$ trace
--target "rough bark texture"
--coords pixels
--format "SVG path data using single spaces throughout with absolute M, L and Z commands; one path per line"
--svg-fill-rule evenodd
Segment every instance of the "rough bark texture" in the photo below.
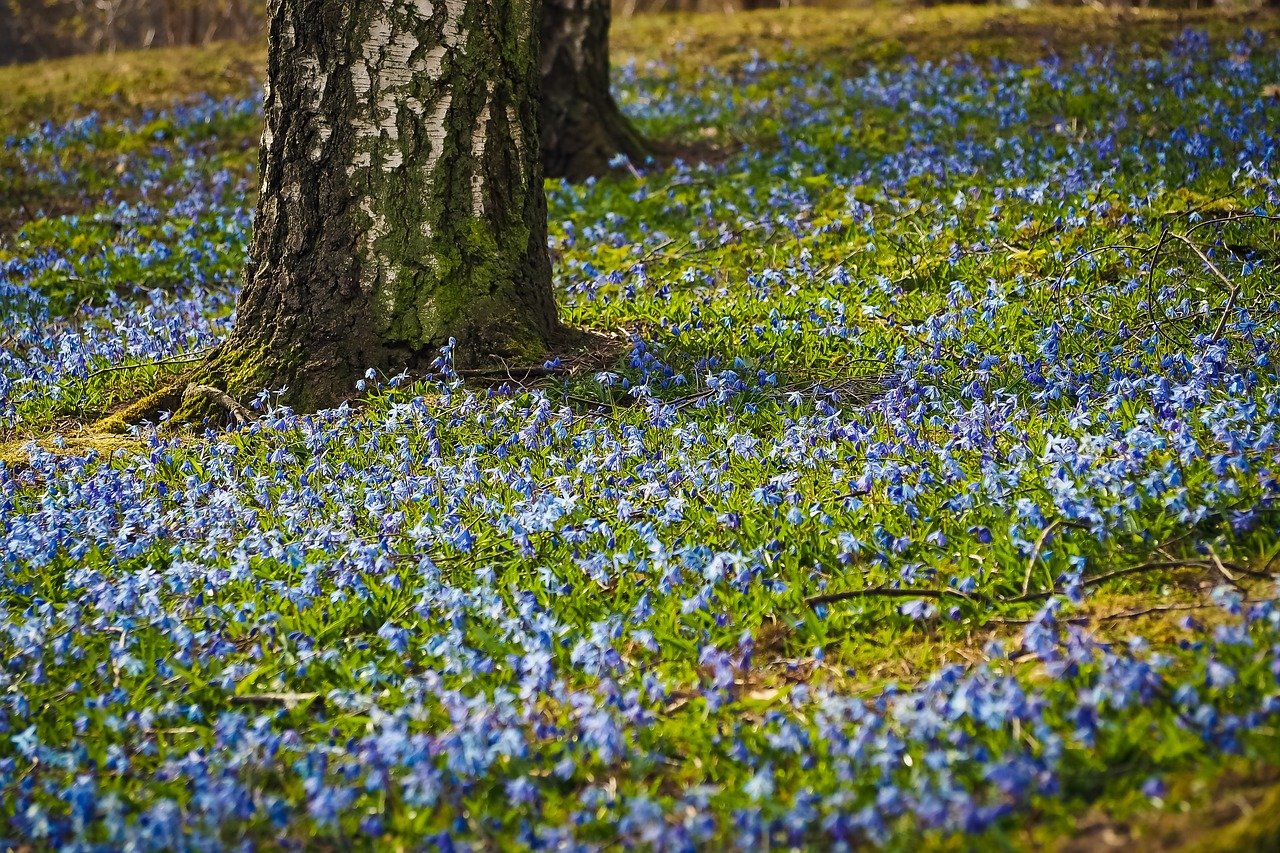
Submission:
M 459 366 L 479 365 L 498 358 L 528 360 L 544 352 L 557 328 L 546 242 L 546 213 L 537 140 L 538 70 L 534 28 L 539 0 L 271 0 L 268 83 L 260 161 L 261 190 L 247 273 L 234 331 L 199 378 L 241 395 L 269 386 L 289 386 L 288 400 L 300 408 L 314 408 L 345 399 L 368 367 L 391 371 L 424 366 L 454 336 Z
M 649 145 L 620 111 L 610 91 L 608 37 L 611 15 L 611 0 L 545 0 L 541 23 L 542 128 L 541 141 L 544 168 L 548 176 L 577 180 L 606 171 L 610 160 L 620 152 L 639 164 L 651 153 Z

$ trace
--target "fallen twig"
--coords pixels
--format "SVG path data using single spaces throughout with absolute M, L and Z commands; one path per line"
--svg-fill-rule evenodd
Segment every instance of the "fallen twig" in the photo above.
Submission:
M 1212 603 L 1200 602 L 1202 603 L 1182 604 L 1154 605 L 1137 609 L 1106 614 L 1086 614 L 1074 615 L 1059 619 L 1061 623 L 1080 625 L 1096 622 L 1105 622 L 1126 620 L 1159 613 L 1203 609 L 1218 606 Z M 1007 626 L 1022 626 L 1032 624 L 1036 619 L 1024 617 L 1014 618 L 995 616 L 983 619 L 983 624 Z
M 230 696 L 228 701 L 232 704 L 257 705 L 282 705 L 288 710 L 301 706 L 308 706 L 321 698 L 321 694 L 316 692 L 306 693 L 270 692 L 264 693 L 237 695 Z
M 460 377 L 467 378 L 508 379 L 514 381 L 525 379 L 559 375 L 567 373 L 569 369 L 562 367 L 530 366 L 458 369 L 453 372 Z
M 1058 518 L 1050 522 L 1041 532 L 1035 543 L 1026 567 L 1022 588 L 1022 592 L 1024 596 L 1028 593 L 1035 564 L 1039 559 L 1043 547 L 1049 536 L 1058 528 L 1062 526 L 1074 527 L 1080 529 L 1088 529 L 1087 525 L 1066 519 Z M 1053 580 L 1051 575 L 1050 580 L 1050 588 L 1053 589 Z
M 1219 570 L 1212 561 L 1200 559 L 1171 559 L 1167 560 L 1154 560 L 1092 576 L 1083 578 L 1082 583 L 1086 586 L 1094 586 L 1124 576 L 1152 571 L 1195 568 L 1212 571 Z M 1002 598 L 997 601 L 1004 604 L 1021 603 L 1045 599 L 1056 593 L 1056 589 L 1021 595 L 1013 598 Z M 1233 565 L 1230 567 L 1241 574 L 1258 577 L 1269 576 L 1262 572 Z
M 1197 244 L 1180 234 L 1169 232 L 1169 236 L 1187 245 L 1201 260 L 1209 270 L 1227 286 L 1229 292 L 1227 302 L 1212 337 L 1215 342 L 1221 338 L 1225 330 L 1234 307 L 1240 290 L 1240 284 L 1232 281 L 1223 273 Z
M 969 594 L 952 589 L 879 587 L 824 594 L 806 597 L 804 601 L 807 606 L 812 607 L 854 599 L 876 597 L 903 598 L 926 598 L 939 599 L 951 597 L 967 601 L 981 600 Z
M 1161 253 L 1169 238 L 1170 233 L 1167 227 L 1161 229 L 1160 237 L 1149 264 L 1146 286 L 1147 298 L 1147 309 L 1148 317 L 1156 335 L 1160 335 L 1160 324 L 1155 315 L 1155 278 Z
M 1196 610 L 1220 608 L 1218 604 L 1210 602 L 1154 605 L 1106 614 L 1092 614 L 1071 616 L 1058 620 L 1065 623 L 1079 625 L 1093 622 L 1108 622 L 1134 619 L 1162 613 L 1191 611 Z M 1027 625 L 1036 620 L 1032 618 L 1006 618 L 997 616 L 983 620 L 985 624 L 991 624 L 1009 626 Z M 1280 599 L 1272 599 L 1261 600 L 1256 603 L 1278 603 Z
M 206 349 L 183 355 L 153 361 L 141 362 L 131 364 L 113 365 L 98 369 L 87 374 L 80 378 L 85 381 L 107 373 L 117 372 L 150 367 L 156 367 L 177 364 L 193 363 L 204 359 L 210 350 Z
M 1280 216 L 1263 214 L 1252 211 L 1234 211 L 1226 215 L 1202 220 L 1186 230 L 1185 236 L 1189 237 L 1196 231 L 1202 228 L 1217 226 L 1226 223 L 1247 220 L 1256 220 L 1274 222 L 1280 222 Z M 1186 213 L 1191 211 L 1179 212 Z
M 1226 567 L 1213 548 L 1209 545 L 1208 549 L 1214 569 L 1229 583 L 1239 589 L 1240 585 L 1236 576 L 1230 571 Z
M 1098 621 L 1102 622 L 1126 620 L 1159 613 L 1170 612 L 1176 612 L 1210 608 L 1218 606 L 1210 602 L 1202 602 L 1193 604 L 1178 604 L 1154 605 L 1137 609 L 1112 613 L 1094 617 Z

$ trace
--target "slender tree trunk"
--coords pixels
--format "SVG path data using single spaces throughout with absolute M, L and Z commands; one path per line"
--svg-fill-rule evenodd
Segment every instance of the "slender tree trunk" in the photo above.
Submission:
M 537 140 L 538 74 L 534 26 L 539 0 L 271 0 L 266 121 L 260 156 L 261 189 L 249 262 L 234 331 L 194 380 L 223 387 L 235 397 L 287 384 L 287 401 L 309 410 L 347 398 L 367 368 L 397 372 L 426 366 L 450 338 L 456 338 L 455 359 L 462 366 L 542 357 L 557 329 L 546 241 L 546 212 Z
M 189 17 L 188 22 L 189 26 L 187 40 L 186 44 L 192 46 L 200 44 L 200 35 L 201 7 L 199 2 L 193 2 L 189 4 Z
M 176 44 L 177 39 L 176 30 L 177 22 L 176 18 L 177 14 L 175 6 L 176 0 L 165 0 L 163 4 L 164 16 L 164 26 L 167 45 L 172 46 Z
M 541 141 L 544 168 L 548 176 L 577 180 L 606 171 L 610 160 L 620 153 L 639 163 L 651 153 L 649 145 L 620 111 L 610 91 L 608 37 L 611 15 L 611 0 L 545 0 L 541 21 L 542 128 Z

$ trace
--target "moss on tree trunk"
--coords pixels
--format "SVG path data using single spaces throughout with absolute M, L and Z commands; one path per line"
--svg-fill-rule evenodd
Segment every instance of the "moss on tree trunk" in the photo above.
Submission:
M 621 153 L 635 162 L 643 162 L 653 149 L 621 112 L 610 91 L 608 37 L 611 15 L 611 0 L 545 0 L 541 21 L 542 132 L 541 143 L 544 168 L 548 176 L 578 180 L 607 171 L 611 159 Z
M 310 410 L 348 397 L 367 367 L 395 372 L 425 366 L 452 336 L 459 365 L 480 365 L 499 359 L 533 359 L 544 353 L 557 329 L 546 242 L 546 212 L 538 145 L 538 60 L 534 27 L 540 4 L 535 0 L 271 0 L 268 83 L 260 161 L 261 188 L 249 262 L 234 331 L 195 378 L 241 397 L 269 387 L 288 386 L 287 401 Z

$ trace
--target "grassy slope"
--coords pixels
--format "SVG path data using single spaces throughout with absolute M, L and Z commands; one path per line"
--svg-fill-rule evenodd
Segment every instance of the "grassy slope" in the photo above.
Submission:
M 978 55 L 1025 59 L 1042 51 L 1046 43 L 1064 51 L 1079 43 L 1138 42 L 1157 46 L 1187 25 L 1235 31 L 1245 23 L 1269 33 L 1280 30 L 1280 18 L 1248 14 L 1217 16 L 1152 11 L 1118 16 L 1107 13 L 1055 10 L 1028 12 L 964 8 L 904 12 L 800 10 L 750 15 L 727 28 L 719 17 L 645 17 L 620 24 L 615 34 L 616 60 L 663 58 L 688 67 L 708 62 L 731 68 L 754 52 L 772 56 L 798 52 L 837 67 L 907 55 L 942 57 L 964 50 Z M 236 94 L 246 92 L 263 61 L 262 48 L 250 45 L 217 45 L 210 48 L 154 51 L 112 57 L 85 57 L 0 70 L 0 134 L 7 134 L 30 122 L 45 118 L 64 119 L 92 108 L 110 114 L 128 114 L 170 104 L 183 93 Z M 944 651 L 927 640 L 915 643 L 891 661 L 884 661 L 873 634 L 863 672 L 872 685 L 893 678 L 908 682 L 928 671 L 939 656 L 962 656 L 970 649 L 953 644 Z M 1129 624 L 1116 632 L 1116 639 L 1133 632 L 1157 633 L 1171 621 L 1157 618 Z M 1181 795 L 1192 809 L 1208 808 L 1214 792 L 1189 785 Z M 1248 803 L 1275 800 L 1265 792 L 1245 797 L 1245 806 L 1217 819 L 1226 823 L 1248 810 Z M 1013 634 L 1012 630 L 973 636 L 966 645 L 976 651 L 992 636 Z M 1104 817 L 1097 826 L 1123 836 L 1124 828 Z M 1238 786 L 1256 792 L 1258 779 L 1245 773 Z M 1177 828 L 1192 835 L 1205 830 L 1181 818 Z M 1168 834 L 1155 823 L 1144 830 L 1148 837 Z M 1107 609 L 1117 609 L 1125 603 L 1115 599 Z M 894 643 L 894 633 L 886 632 L 884 643 Z
M 1280 32 L 1280 17 L 1263 11 L 1197 12 L 1146 9 L 1119 12 L 1058 8 L 1022 10 L 959 6 L 924 9 L 798 9 L 759 12 L 729 18 L 713 15 L 651 15 L 617 22 L 612 36 L 615 62 L 662 59 L 690 69 L 709 63 L 729 67 L 756 52 L 773 58 L 798 52 L 839 69 L 910 55 L 922 58 L 944 58 L 962 51 L 984 56 L 1027 60 L 1043 54 L 1048 47 L 1065 53 L 1078 45 L 1137 44 L 1159 46 L 1184 27 L 1195 26 L 1213 32 L 1236 32 L 1246 24 L 1267 33 Z M 74 58 L 0 68 L 0 137 L 43 119 L 64 120 L 92 109 L 116 116 L 170 105 L 185 92 L 218 95 L 244 94 L 265 66 L 265 47 L 255 44 L 221 43 L 199 48 L 170 48 Z

